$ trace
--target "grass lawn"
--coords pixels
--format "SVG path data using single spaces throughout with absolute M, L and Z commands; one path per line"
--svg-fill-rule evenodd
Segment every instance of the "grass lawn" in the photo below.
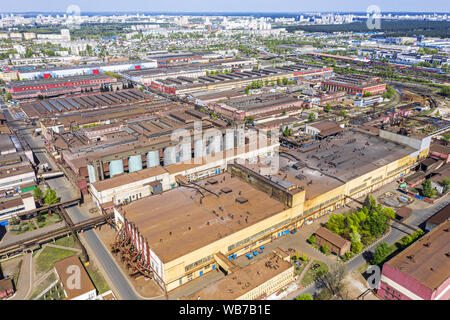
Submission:
M 31 231 L 36 229 L 36 227 L 32 221 L 33 220 L 29 220 L 27 221 L 23 221 L 17 226 L 12 226 L 10 227 L 10 231 L 14 234 L 21 234 L 26 232 Z
M 30 298 L 30 300 L 32 300 L 37 296 L 44 290 L 52 283 L 56 280 L 56 276 L 55 273 L 51 273 L 49 276 L 38 285 Z
M 300 268 L 296 263 L 295 265 L 295 260 L 291 260 L 291 262 L 294 266 L 295 267 L 295 271 L 296 275 L 300 275 L 303 271 L 307 264 L 308 264 L 310 260 L 308 257 L 305 262 L 301 259 L 296 260 L 299 261 L 302 265 Z
M 18 265 L 14 273 L 13 280 L 15 286 L 17 287 L 19 277 L 20 273 L 23 260 L 21 260 Z
M 72 250 L 68 250 L 46 246 L 41 250 L 43 250 L 40 254 L 36 260 L 37 269 L 38 273 L 44 273 L 48 271 L 53 268 L 54 262 L 55 262 L 61 259 L 73 255 L 78 254 Z
M 39 298 L 39 300 L 61 300 L 65 298 L 65 295 L 60 283 L 58 283 L 50 289 L 47 293 Z
M 327 272 L 328 270 L 328 266 L 323 262 L 316 260 L 315 259 L 312 263 L 310 268 L 305 274 L 301 281 L 302 281 L 302 285 L 306 287 L 315 281 L 316 274 L 320 272 L 320 271 L 324 271 Z M 319 264 L 320 266 L 314 270 L 310 269 L 316 264 Z
M 110 289 L 106 281 L 103 276 L 98 269 L 90 263 L 89 265 L 85 267 L 92 281 L 98 292 L 98 294 L 101 294 L 110 290 Z
M 54 244 L 67 247 L 74 248 L 79 248 L 78 244 L 77 243 L 74 239 L 72 235 L 70 235 L 57 239 L 54 243 Z

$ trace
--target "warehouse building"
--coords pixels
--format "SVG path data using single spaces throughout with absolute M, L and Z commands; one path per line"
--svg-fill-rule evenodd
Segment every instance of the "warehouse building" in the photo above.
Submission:
M 338 75 L 322 82 L 322 86 L 327 88 L 327 90 L 332 92 L 342 90 L 352 95 L 359 96 L 364 96 L 365 93 L 377 94 L 382 93 L 386 90 L 386 83 L 380 83 L 380 79 L 376 77 L 367 76 L 363 75 Z
M 224 59 L 214 60 L 210 62 L 194 64 L 172 65 L 164 65 L 157 68 L 150 68 L 135 70 L 125 71 L 120 74 L 126 78 L 140 83 L 144 85 L 150 85 L 151 82 L 155 80 L 162 80 L 180 77 L 180 79 L 187 78 L 197 78 L 202 76 L 206 76 L 208 72 L 216 72 L 221 73 L 225 70 L 230 71 L 234 70 L 247 71 L 251 71 L 253 66 L 256 64 L 256 60 L 252 58 L 250 59 Z
M 448 300 L 450 297 L 450 254 L 449 250 L 450 236 L 450 221 L 447 220 L 415 242 L 384 264 L 381 277 L 379 289 L 377 289 L 377 294 L 382 298 L 389 300 Z
M 145 263 L 154 270 L 155 278 L 161 286 L 169 291 L 209 271 L 223 260 L 217 257 L 220 253 L 229 258 L 242 255 L 299 227 L 335 210 L 355 198 L 359 198 L 408 173 L 420 156 L 427 156 L 428 149 L 421 152 L 414 148 L 374 136 L 348 130 L 336 136 L 325 139 L 316 144 L 295 149 L 278 157 L 260 158 L 258 162 L 233 162 L 227 164 L 227 172 L 198 182 L 190 182 L 182 178 L 179 187 L 114 208 L 116 223 L 132 240 L 145 259 Z
M 148 58 L 157 62 L 158 67 L 167 65 L 171 64 L 182 63 L 205 63 L 209 61 L 209 59 L 213 59 L 219 57 L 219 55 L 213 52 L 197 52 L 193 53 L 187 52 L 183 52 L 179 53 L 167 54 L 162 54 L 150 56 Z
M 426 221 L 425 227 L 425 231 L 429 232 L 438 226 L 446 221 L 450 220 L 450 204 L 448 205 L 447 205 L 436 213 Z
M 294 265 L 289 262 L 290 256 L 288 255 L 283 258 L 274 252 L 270 255 L 264 258 L 235 271 L 223 278 L 192 294 L 187 297 L 182 297 L 182 299 L 197 300 L 260 300 L 269 296 L 294 281 L 295 276 Z
M 106 180 L 98 181 L 90 184 L 90 191 L 95 204 L 103 209 L 109 209 L 116 205 L 127 203 L 174 188 L 184 181 L 191 183 L 201 179 L 205 179 L 222 173 L 227 170 L 227 164 L 231 161 L 238 159 L 256 161 L 261 158 L 274 156 L 278 149 L 278 143 L 268 142 L 267 145 L 261 145 L 256 149 L 252 150 L 248 144 L 243 148 L 235 148 L 228 150 L 223 150 L 219 156 L 206 156 L 199 159 L 193 159 L 187 163 L 179 163 L 166 166 L 157 165 L 153 167 L 149 167 L 136 172 L 123 173 Z
M 53 78 L 69 77 L 96 74 L 107 72 L 117 73 L 129 70 L 135 70 L 147 68 L 154 68 L 158 66 L 156 60 L 147 60 L 145 61 L 125 61 L 111 62 L 104 64 L 81 65 L 69 67 L 47 68 L 49 69 L 43 68 L 31 70 L 25 70 L 19 71 L 18 75 L 20 80 L 31 80 Z
M 276 112 L 281 113 L 289 109 L 299 109 L 303 106 L 303 101 L 282 93 L 265 93 L 261 94 L 258 94 L 247 97 L 236 98 L 210 104 L 209 108 L 214 111 L 222 114 L 235 120 L 243 120 L 247 117 L 257 117 L 270 112 Z
M 344 256 L 346 252 L 350 250 L 351 243 L 347 240 L 336 234 L 324 227 L 320 227 L 319 229 L 315 231 L 316 241 L 316 245 L 320 247 L 326 245 L 329 251 L 334 254 L 338 256 Z
M 27 211 L 32 210 L 36 208 L 35 202 L 32 193 L 26 193 L 19 196 L 12 198 L 2 198 L 0 201 L 0 221 L 6 221 L 20 213 Z
M 69 96 L 61 97 L 50 99 L 45 99 L 28 103 L 22 103 L 20 107 L 29 119 L 40 119 L 44 117 L 53 117 L 63 113 L 66 115 L 72 113 L 79 113 L 88 109 L 98 109 L 116 105 L 136 103 L 137 102 L 150 101 L 150 96 L 143 93 L 139 90 L 135 89 L 125 89 L 120 91 L 108 92 L 94 92 L 74 94 Z
M 196 93 L 218 90 L 231 90 L 237 88 L 244 88 L 249 85 L 254 81 L 273 82 L 284 79 L 298 81 L 296 80 L 318 79 L 327 78 L 333 74 L 333 69 L 321 66 L 302 64 L 296 64 L 287 66 L 272 68 L 265 68 L 257 70 L 245 71 L 236 71 L 223 74 L 199 76 L 195 78 L 187 77 L 181 77 L 166 79 L 157 79 L 152 81 L 149 85 L 154 89 L 171 94 L 186 96 L 192 95 Z
M 116 225 L 131 237 L 134 245 L 142 255 L 146 264 L 152 268 L 155 279 L 162 287 L 169 291 L 220 266 L 220 259 L 214 257 L 221 254 L 226 256 L 241 255 L 255 247 L 271 241 L 273 235 L 276 235 L 285 223 L 301 213 L 304 191 L 300 188 L 292 188 L 288 191 L 279 189 L 278 199 L 268 196 L 262 191 L 227 172 L 215 177 L 194 184 L 183 186 L 121 206 L 114 208 Z
M 6 85 L 6 90 L 11 93 L 13 99 L 17 99 L 36 98 L 40 96 L 48 97 L 61 95 L 65 94 L 80 93 L 81 89 L 86 90 L 99 90 L 101 85 L 117 82 L 117 78 L 103 74 L 91 74 L 93 75 L 78 76 L 74 76 L 62 78 L 53 78 L 49 77 L 39 80 L 17 81 L 12 81 Z

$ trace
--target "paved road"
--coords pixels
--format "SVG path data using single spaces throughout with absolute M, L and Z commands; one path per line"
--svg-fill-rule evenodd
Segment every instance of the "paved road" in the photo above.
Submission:
M 433 215 L 448 204 L 450 203 L 450 196 L 447 196 L 439 202 L 425 209 L 414 210 L 405 222 L 409 225 L 418 227 Z M 381 240 L 391 245 L 406 235 L 411 233 L 411 230 L 395 222 L 390 226 L 392 227 L 390 233 L 386 237 Z M 348 272 L 355 270 L 366 262 L 365 256 L 370 256 L 374 251 L 377 244 L 374 244 L 357 257 L 347 263 L 347 268 Z M 292 299 L 301 294 L 310 293 L 312 296 L 321 290 L 314 284 L 307 288 L 294 293 L 288 297 Z
M 13 297 L 9 300 L 25 300 L 31 293 L 33 276 L 32 267 L 32 253 L 28 253 L 23 256 L 22 260 L 22 264 L 17 285 L 17 290 Z
M 104 271 L 106 276 L 113 287 L 113 291 L 123 300 L 136 300 L 141 299 L 127 279 L 96 233 L 96 230 L 91 230 L 84 232 L 83 236 L 89 252 L 95 256 L 94 259 L 99 262 L 100 268 Z M 73 198 L 75 192 L 66 176 L 47 180 L 50 187 L 56 189 L 58 195 L 63 201 Z M 90 218 L 87 214 L 80 210 L 79 206 L 73 206 L 66 209 L 73 222 L 77 223 Z M 41 137 L 31 137 L 31 130 L 27 130 L 27 132 L 23 131 L 24 136 L 32 148 L 42 148 L 44 144 Z M 51 168 L 53 164 L 48 158 L 46 152 L 38 152 L 34 154 L 40 162 L 47 162 Z M 17 129 L 21 129 L 19 126 Z M 57 168 L 52 168 L 54 170 Z

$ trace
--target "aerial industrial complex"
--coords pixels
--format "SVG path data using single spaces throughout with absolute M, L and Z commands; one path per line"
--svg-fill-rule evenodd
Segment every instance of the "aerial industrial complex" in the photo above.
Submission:
M 136 14 L 84 15 L 75 29 L 58 15 L 0 14 L 0 300 L 111 300 L 120 299 L 177 300 L 184 305 L 210 300 L 288 300 L 448 300 L 450 296 L 448 217 L 450 210 L 450 118 L 448 95 L 448 42 L 420 34 L 442 35 L 441 29 L 424 27 L 448 22 L 448 15 L 388 15 L 386 25 L 400 19 L 403 26 L 413 16 L 418 25 L 407 32 L 396 28 L 370 32 L 351 31 L 368 16 L 355 14 L 307 14 L 295 16 L 197 15 Z M 79 285 L 74 288 L 69 268 L 79 270 Z M 367 274 L 378 267 L 381 277 L 371 284 Z

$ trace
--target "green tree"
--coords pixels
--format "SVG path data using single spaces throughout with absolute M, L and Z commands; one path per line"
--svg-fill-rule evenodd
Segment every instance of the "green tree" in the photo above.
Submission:
M 59 201 L 59 197 L 57 197 L 56 192 L 54 189 L 47 189 L 44 196 L 44 200 L 46 205 L 49 205 L 60 202 Z
M 311 112 L 309 115 L 308 122 L 312 122 L 316 120 L 316 116 L 314 112 Z
M 376 237 L 382 234 L 386 231 L 387 225 L 387 218 L 383 215 L 377 212 L 376 210 L 372 210 L 366 223 L 370 232 L 371 235 Z
M 39 187 L 36 187 L 33 191 L 34 200 L 35 199 L 41 201 L 44 197 L 44 195 L 42 191 Z
M 331 214 L 328 221 L 326 225 L 326 228 L 335 233 L 339 235 L 344 231 L 345 227 L 345 216 L 337 214 Z
M 427 179 L 423 184 L 423 188 L 422 192 L 424 196 L 429 198 L 434 196 L 436 193 L 436 191 L 432 188 L 431 181 L 432 180 Z
M 384 207 L 382 210 L 382 213 L 387 216 L 391 218 L 395 218 L 395 212 L 392 208 L 388 207 Z
M 327 254 L 329 249 L 328 248 L 327 244 L 326 243 L 322 245 L 320 249 L 324 254 Z
M 450 186 L 450 179 L 446 178 L 443 178 L 442 182 L 444 186 L 444 190 L 443 191 L 444 193 L 447 192 Z
M 308 294 L 303 294 L 299 296 L 296 297 L 296 300 L 313 300 L 313 299 L 311 295 L 307 293 Z
M 329 111 L 330 113 L 331 109 L 330 103 L 327 103 L 325 107 L 324 106 L 324 111 L 328 113 Z
M 316 240 L 316 237 L 313 235 L 311 235 L 308 240 L 309 243 L 311 244 L 315 244 Z
M 351 243 L 351 251 L 356 254 L 360 253 L 362 251 L 363 247 L 363 245 L 361 241 L 355 241 Z
M 6 100 L 8 101 L 12 100 L 12 96 L 10 92 L 7 92 L 6 95 Z
M 380 242 L 376 247 L 374 251 L 372 262 L 372 263 L 377 265 L 384 261 L 389 254 L 390 254 L 391 250 L 386 242 Z
M 371 209 L 375 208 L 377 204 L 376 205 L 376 201 L 373 196 L 374 195 L 369 194 L 366 198 L 364 202 L 364 206 L 370 211 Z

